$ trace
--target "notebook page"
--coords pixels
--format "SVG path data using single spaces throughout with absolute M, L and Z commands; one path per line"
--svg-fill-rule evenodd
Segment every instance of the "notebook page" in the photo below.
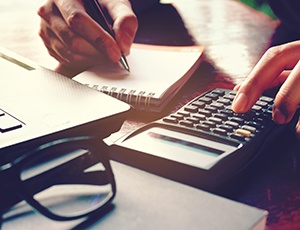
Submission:
M 126 58 L 130 67 L 130 72 L 126 71 L 119 63 L 116 63 L 105 66 L 97 66 L 81 73 L 73 78 L 75 80 L 100 90 L 104 86 L 109 92 L 112 87 L 114 91 L 126 89 L 127 92 L 134 90 L 138 92 L 154 93 L 154 98 L 160 98 L 167 89 L 172 88 L 171 86 L 177 81 L 184 76 L 189 69 L 194 65 L 202 54 L 203 48 L 198 46 L 184 47 L 174 47 L 134 44 L 131 50 L 131 54 Z M 175 89 L 171 89 L 172 92 Z

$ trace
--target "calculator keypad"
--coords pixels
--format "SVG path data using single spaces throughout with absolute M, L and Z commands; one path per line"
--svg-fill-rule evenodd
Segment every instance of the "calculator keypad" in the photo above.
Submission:
M 237 114 L 231 109 L 231 105 L 236 93 L 235 91 L 223 89 L 215 89 L 203 95 L 199 96 L 184 106 L 178 111 L 162 119 L 163 123 L 168 124 L 190 131 L 204 133 L 213 137 L 217 137 L 223 139 L 236 141 L 244 143 L 250 140 L 272 121 L 272 113 L 273 99 L 265 96 L 261 96 L 254 106 L 247 113 L 241 114 Z

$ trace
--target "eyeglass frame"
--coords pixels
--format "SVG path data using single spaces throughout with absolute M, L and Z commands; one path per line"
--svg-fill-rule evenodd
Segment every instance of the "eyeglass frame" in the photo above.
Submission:
M 114 198 L 116 194 L 116 184 L 112 168 L 110 164 L 109 157 L 109 150 L 107 145 L 103 141 L 96 137 L 88 136 L 79 136 L 77 137 L 63 138 L 43 144 L 26 152 L 16 159 L 9 163 L 0 166 L 0 182 L 5 180 L 7 176 L 7 178 L 11 179 L 8 186 L 5 189 L 9 192 L 14 191 L 18 197 L 13 197 L 16 199 L 10 203 L 13 203 L 9 205 L 2 210 L 0 207 L 1 216 L 6 212 L 12 207 L 23 200 L 27 202 L 32 208 L 36 210 L 43 215 L 53 220 L 60 221 L 66 221 L 78 219 L 91 215 L 95 213 L 99 213 L 101 210 L 105 210 L 107 206 L 111 203 Z M 91 150 L 92 148 L 93 153 L 101 151 L 101 153 L 97 154 L 98 161 L 96 162 L 101 162 L 103 164 L 108 180 L 112 187 L 112 194 L 107 201 L 97 208 L 89 212 L 83 214 L 72 216 L 61 216 L 51 212 L 36 200 L 34 198 L 27 190 L 24 186 L 22 181 L 20 177 L 22 169 L 23 164 L 27 161 L 34 157 L 34 154 L 45 149 L 58 146 L 58 145 L 67 144 L 65 143 L 72 144 L 72 148 L 74 147 L 78 149 L 84 149 L 85 147 Z M 2 189 L 0 185 L 1 191 Z

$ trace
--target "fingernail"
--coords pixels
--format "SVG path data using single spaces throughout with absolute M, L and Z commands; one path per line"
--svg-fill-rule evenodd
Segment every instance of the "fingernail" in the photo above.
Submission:
M 274 107 L 273 110 L 273 118 L 272 116 L 273 121 L 279 124 L 282 124 L 286 123 L 286 117 L 278 108 Z
M 238 93 L 234 100 L 232 105 L 232 109 L 236 112 L 245 112 L 245 109 L 247 105 L 248 101 L 248 100 L 247 96 L 243 93 Z

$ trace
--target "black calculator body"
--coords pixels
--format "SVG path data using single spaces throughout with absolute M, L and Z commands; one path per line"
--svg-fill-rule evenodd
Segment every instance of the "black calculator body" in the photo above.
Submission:
M 250 165 L 263 151 L 265 147 L 269 145 L 286 129 L 291 125 L 295 125 L 300 112 L 298 110 L 292 121 L 287 125 L 277 125 L 272 120 L 272 114 L 273 98 L 265 96 L 261 96 L 251 110 L 243 114 L 237 114 L 232 111 L 231 104 L 236 94 L 235 91 L 224 89 L 214 89 L 195 98 L 181 108 L 176 112 L 161 119 L 148 124 L 121 138 L 112 145 L 112 159 L 179 182 L 209 191 L 215 192 L 228 181 L 237 175 Z

